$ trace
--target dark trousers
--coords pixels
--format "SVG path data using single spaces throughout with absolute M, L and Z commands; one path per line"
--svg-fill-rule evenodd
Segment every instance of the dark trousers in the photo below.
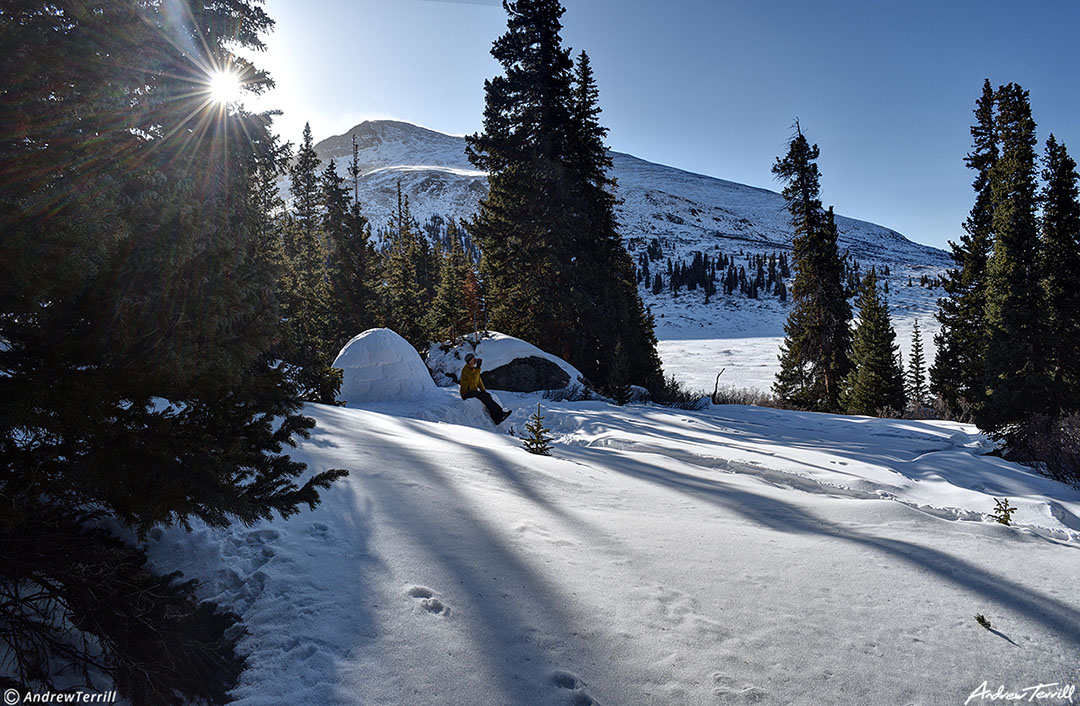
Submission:
M 486 390 L 477 389 L 462 395 L 463 399 L 475 398 L 480 399 L 485 406 L 493 422 L 500 418 L 503 412 L 502 408 L 500 407 Z

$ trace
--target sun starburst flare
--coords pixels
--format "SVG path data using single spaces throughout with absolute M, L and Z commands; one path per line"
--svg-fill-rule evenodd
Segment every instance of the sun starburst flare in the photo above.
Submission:
M 208 86 L 209 98 L 216 105 L 223 106 L 236 101 L 240 98 L 243 86 L 240 76 L 235 71 L 225 70 L 216 70 L 209 75 Z

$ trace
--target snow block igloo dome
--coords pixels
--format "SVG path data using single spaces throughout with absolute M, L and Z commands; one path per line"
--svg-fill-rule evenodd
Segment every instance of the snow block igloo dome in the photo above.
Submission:
M 343 376 L 340 397 L 348 402 L 387 402 L 422 399 L 437 392 L 437 388 L 426 366 L 417 352 L 404 338 L 386 327 L 367 330 L 356 336 L 344 346 L 333 363 L 333 367 L 343 369 Z

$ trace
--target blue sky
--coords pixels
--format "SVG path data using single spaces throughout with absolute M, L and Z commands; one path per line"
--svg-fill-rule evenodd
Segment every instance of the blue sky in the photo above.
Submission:
M 1030 90 L 1041 150 L 1051 131 L 1080 159 L 1080 52 L 1075 49 L 1080 12 L 1077 0 L 948 0 L 883 3 L 872 0 L 823 0 L 818 2 L 694 0 L 564 0 L 564 44 L 589 52 L 597 78 L 611 147 L 658 163 L 779 191 L 769 169 L 799 120 L 809 139 L 821 146 L 822 200 L 840 213 L 892 227 L 913 240 L 941 247 L 958 236 L 973 198 L 963 158 L 970 146 L 969 126 L 984 77 L 997 85 L 1015 81 Z M 341 133 L 365 119 L 394 118 L 457 135 L 480 129 L 484 80 L 500 72 L 488 53 L 492 41 L 505 30 L 505 14 L 495 0 L 269 0 L 265 9 L 278 22 L 265 54 L 254 58 L 273 75 L 279 86 L 255 106 L 285 110 L 278 123 L 284 138 L 297 142 L 304 123 L 310 121 L 316 141 Z

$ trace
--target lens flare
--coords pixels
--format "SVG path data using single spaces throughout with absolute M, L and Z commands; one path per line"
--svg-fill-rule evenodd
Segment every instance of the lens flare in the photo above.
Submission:
M 241 97 L 242 82 L 238 74 L 231 71 L 215 71 L 209 76 L 208 87 L 211 102 L 222 106 L 236 101 Z

